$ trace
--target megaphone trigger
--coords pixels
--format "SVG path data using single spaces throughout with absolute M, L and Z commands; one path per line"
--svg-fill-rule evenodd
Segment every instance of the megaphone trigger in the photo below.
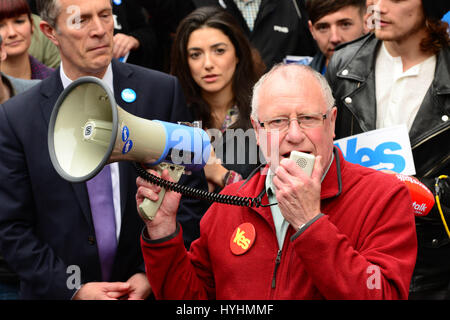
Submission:
M 153 201 L 147 198 L 139 205 L 138 210 L 139 214 L 143 220 L 153 220 L 164 198 L 166 190 L 165 188 L 161 187 L 161 191 L 160 191 L 158 201 Z M 151 168 L 161 175 L 166 168 L 169 172 L 169 174 L 174 181 L 174 182 L 178 182 L 181 176 L 184 172 L 184 166 L 162 162 L 157 165 Z

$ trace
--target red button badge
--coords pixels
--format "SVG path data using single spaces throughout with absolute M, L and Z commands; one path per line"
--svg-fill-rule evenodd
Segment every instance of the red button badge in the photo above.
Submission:
M 230 240 L 230 248 L 233 254 L 240 255 L 246 253 L 251 247 L 255 241 L 256 234 L 254 226 L 250 223 L 244 223 L 239 225 L 233 233 Z

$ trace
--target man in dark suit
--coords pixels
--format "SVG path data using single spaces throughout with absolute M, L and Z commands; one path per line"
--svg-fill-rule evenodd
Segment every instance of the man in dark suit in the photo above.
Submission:
M 91 196 L 85 183 L 70 183 L 62 179 L 53 168 L 48 151 L 47 136 L 50 116 L 56 101 L 63 89 L 74 80 L 82 76 L 92 76 L 102 79 L 113 92 L 117 103 L 128 112 L 140 117 L 174 122 L 192 120 L 185 106 L 182 93 L 176 78 L 157 72 L 112 60 L 113 34 L 113 20 L 110 0 L 39 0 L 38 5 L 42 16 L 41 30 L 60 50 L 62 64 L 51 76 L 22 95 L 17 96 L 0 106 L 0 226 L 0 253 L 21 279 L 20 296 L 26 299 L 106 299 L 121 297 L 142 299 L 149 296 L 151 289 L 145 276 L 139 240 L 143 225 L 136 209 L 136 174 L 130 163 L 122 162 L 111 168 L 112 173 L 117 244 L 111 275 L 105 280 L 99 257 L 98 240 L 90 206 Z M 187 200 L 178 207 L 186 223 L 197 223 L 203 209 L 192 200 Z M 199 184 L 206 188 L 199 176 L 193 175 L 182 179 L 193 187 Z M 132 89 L 135 93 L 134 99 L 121 98 L 125 89 Z

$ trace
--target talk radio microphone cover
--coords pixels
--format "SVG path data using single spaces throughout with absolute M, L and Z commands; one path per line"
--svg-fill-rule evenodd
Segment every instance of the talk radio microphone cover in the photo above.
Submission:
M 410 176 L 399 174 L 394 174 L 398 179 L 406 184 L 410 193 L 412 200 L 412 205 L 414 212 L 415 216 L 422 217 L 428 215 L 435 203 L 435 199 L 433 193 L 421 182 L 417 178 Z

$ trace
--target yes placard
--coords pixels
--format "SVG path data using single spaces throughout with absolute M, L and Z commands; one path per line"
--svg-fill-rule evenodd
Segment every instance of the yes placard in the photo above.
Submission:
M 408 132 L 405 124 L 395 127 L 379 129 L 366 132 L 356 135 L 337 140 L 333 143 L 343 152 L 344 157 L 347 161 L 377 170 L 389 170 L 406 175 L 415 175 L 415 169 Z

